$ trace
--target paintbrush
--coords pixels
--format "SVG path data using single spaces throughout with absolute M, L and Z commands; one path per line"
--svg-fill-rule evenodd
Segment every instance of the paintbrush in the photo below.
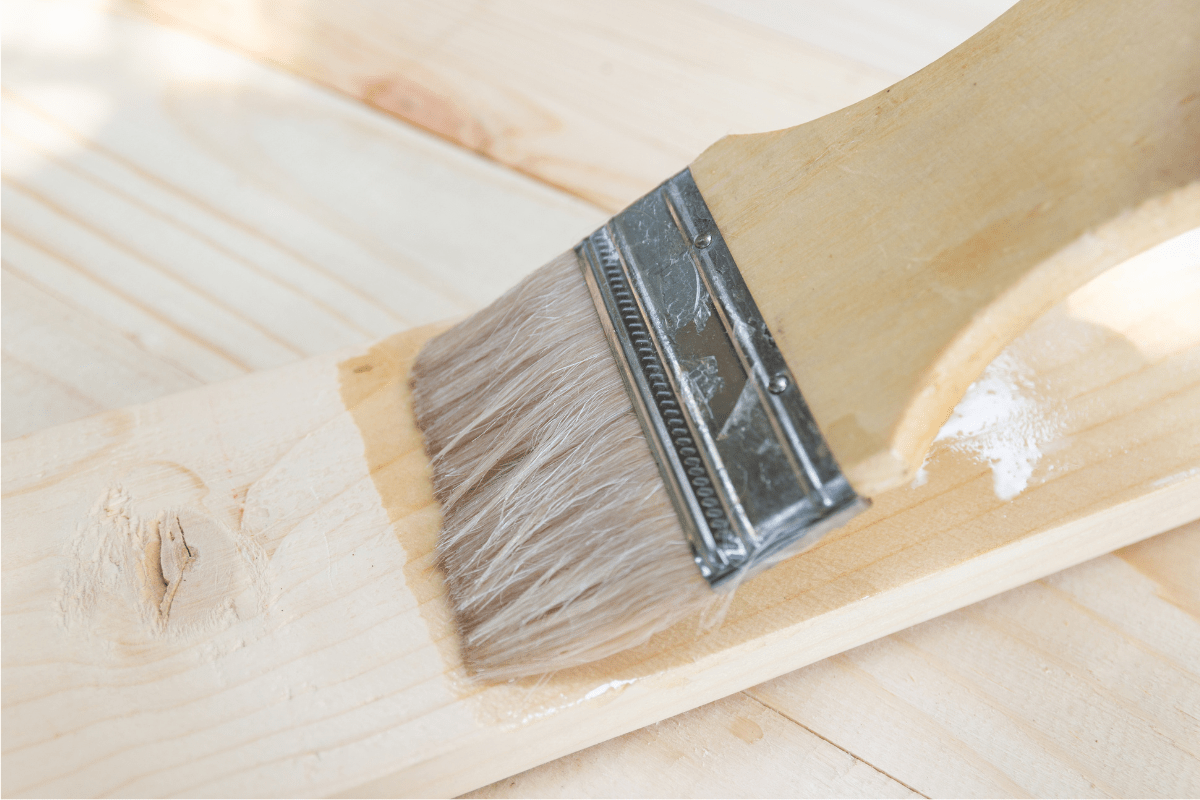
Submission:
M 412 371 L 414 403 L 443 517 L 438 549 L 468 668 L 483 678 L 502 679 L 556 670 L 609 656 L 713 605 L 751 575 L 799 552 L 867 506 L 867 498 L 908 482 L 955 403 L 992 358 L 1037 316 L 1105 268 L 1196 223 L 1200 216 L 1200 6 L 1185 1 L 1073 3 L 1027 0 L 933 65 L 859 104 L 789 130 L 726 138 L 563 256 L 538 270 L 492 305 L 428 343 Z

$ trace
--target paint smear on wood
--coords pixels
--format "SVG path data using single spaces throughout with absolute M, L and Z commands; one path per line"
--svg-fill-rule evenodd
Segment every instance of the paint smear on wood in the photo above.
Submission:
M 1034 371 L 1011 349 L 1005 351 L 992 362 L 977 381 L 971 385 L 934 440 L 991 466 L 995 496 L 1003 500 L 1010 500 L 1026 489 L 1046 446 L 1061 437 L 1065 427 L 1057 411 L 1037 396 Z

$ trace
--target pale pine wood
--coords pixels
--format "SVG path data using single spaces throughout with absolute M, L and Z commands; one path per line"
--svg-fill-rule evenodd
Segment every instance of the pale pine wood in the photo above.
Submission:
M 1014 287 L 1018 278 L 1094 227 L 1200 175 L 1198 115 L 1189 101 L 1198 13 L 1186 0 L 1166 0 L 1153 10 L 1115 1 L 1072 10 L 1067 4 L 1035 0 L 942 64 L 858 106 L 773 136 L 730 137 L 692 163 L 697 179 L 755 294 L 777 308 L 768 316 L 840 463 L 864 495 L 885 491 L 912 476 L 934 434 L 963 390 L 1008 340 L 1072 288 L 1128 255 L 1079 250 Z M 754 42 L 735 21 L 666 7 L 607 3 L 602 13 L 580 6 L 505 3 L 477 9 L 451 4 L 377 7 L 363 3 L 264 2 L 247 19 L 195 0 L 152 0 L 135 5 L 153 18 L 202 31 L 255 55 L 301 72 L 615 211 L 685 163 L 708 134 L 780 128 L 831 110 L 831 96 L 848 103 L 865 84 L 845 61 L 790 43 Z M 664 58 L 687 65 L 688 85 L 666 84 L 679 97 L 655 113 L 629 101 L 666 67 Z M 1161 228 L 1142 248 L 1191 227 L 1200 216 L 1189 200 L 1172 225 L 1153 209 L 1147 211 Z M 915 283 L 923 287 L 899 319 L 880 312 L 862 298 L 903 296 Z M 542 64 L 529 56 L 526 40 L 540 36 L 555 42 Z M 615 149 L 598 136 L 615 125 L 639 127 Z M 1145 172 L 1110 154 L 1136 146 Z M 597 40 L 622 46 L 619 62 L 597 54 Z M 1003 47 L 1015 27 L 1035 45 Z M 548 63 L 580 65 L 566 82 Z M 968 281 L 958 264 L 978 263 L 982 277 Z M 820 79 L 782 84 L 799 67 Z M 781 163 L 792 180 L 768 190 Z M 1023 241 L 1022 247 L 995 247 L 988 238 Z M 1145 54 L 1124 64 L 1129 46 Z M 831 287 L 823 266 L 837 263 Z M 959 72 L 962 63 L 973 64 L 968 81 Z
M 1132 755 L 1117 750 L 1110 753 L 1111 760 L 1115 763 L 1125 764 L 1130 767 L 1130 774 L 1139 774 L 1145 772 L 1136 766 Z M 10 379 L 11 374 L 9 364 L 6 359 L 5 366 L 5 406 L 6 410 L 5 431 L 7 437 L 9 429 L 9 398 L 13 395 L 10 391 L 11 386 Z M 670 113 L 670 103 L 676 100 L 668 94 L 654 103 L 654 113 Z M 651 776 L 631 771 L 627 773 L 629 777 L 630 785 L 634 786 L 645 783 Z M 88 338 L 101 328 L 93 326 L 88 334 L 82 334 L 70 345 L 74 347 L 86 347 Z M 706 732 L 702 729 L 696 729 L 693 724 L 692 731 L 691 741 L 702 743 L 706 737 Z M 1026 687 L 1031 679 L 1027 676 L 1022 675 L 1012 677 L 1013 686 Z M 192 173 L 180 172 L 173 176 L 178 183 L 186 185 L 192 177 Z M 8 325 L 10 317 L 10 307 L 6 299 L 5 318 L 6 327 L 5 334 L 5 344 L 7 348 L 9 341 Z M 108 396 L 100 401 L 110 403 L 116 405 L 138 399 L 137 397 L 131 397 L 123 401 L 118 398 Z M 83 367 L 87 367 L 87 360 L 80 359 L 71 363 L 66 360 L 62 360 L 57 363 L 64 367 L 69 367 L 73 364 L 77 364 Z M 70 349 L 64 346 L 55 351 L 55 358 L 69 356 L 71 353 Z M 770 763 L 759 762 L 755 765 L 761 771 L 769 770 L 772 767 Z M 112 315 L 112 324 L 119 325 L 125 321 L 121 315 Z M 583 794 L 577 783 L 576 788 L 564 790 L 564 794 Z M 237 143 L 232 141 L 224 143 L 223 149 L 227 152 L 234 148 Z M 469 191 L 463 191 L 462 202 L 469 202 L 473 196 Z M 95 384 L 77 379 L 76 385 L 81 385 L 87 388 Z M 768 727 L 764 741 L 770 741 L 774 730 Z M 709 767 L 714 770 L 718 778 L 721 774 L 720 767 L 710 763 Z M 132 376 L 128 384 L 131 388 L 137 389 L 135 382 L 140 379 Z M 12 29 L 10 16 L 6 16 L 6 33 Z M 52 326 L 48 321 L 42 324 L 43 330 L 51 330 Z M 1146 545 L 1150 552 L 1154 552 L 1156 545 L 1152 542 Z M 169 371 L 165 368 L 160 366 L 157 371 L 160 373 L 157 377 L 161 378 L 161 373 Z M 77 309 L 71 309 L 76 320 L 80 318 Z M 1131 682 L 1137 680 L 1136 674 L 1132 674 L 1127 677 Z M 5 110 L 6 118 L 9 113 L 11 106 L 7 104 L 7 97 Z M 131 109 L 125 108 L 121 110 L 121 114 L 129 114 Z M 31 408 L 36 407 L 36 401 L 28 403 L 27 408 Z M 1051 641 L 1046 643 L 1047 647 L 1053 649 L 1055 642 Z M 835 792 L 832 788 L 826 792 L 813 792 L 816 794 L 826 793 L 831 794 Z M 174 103 L 179 103 L 182 98 L 177 94 L 174 99 Z M 5 252 L 7 257 L 12 251 L 6 243 L 6 248 Z M 153 374 L 156 370 L 145 370 L 142 374 Z M 9 71 L 6 75 L 6 81 L 12 77 L 13 73 Z M 116 338 L 120 341 L 131 341 L 118 335 Z M 129 342 L 132 349 L 137 349 L 137 343 Z M 1132 602 L 1137 602 L 1137 597 L 1125 598 Z M 6 274 L 6 278 L 5 289 L 9 288 L 8 277 Z M 40 363 L 44 364 L 50 359 L 43 357 Z M 848 742 L 846 746 L 852 747 L 857 746 L 855 743 Z M 843 687 L 853 687 L 854 683 L 846 683 Z M 660 176 L 650 175 L 648 179 L 653 180 Z M 912 714 L 919 720 L 919 715 L 915 710 Z M 980 757 L 987 757 L 986 747 L 984 747 L 985 752 Z M 987 669 L 987 666 L 980 666 L 976 669 Z M 682 741 L 687 741 L 686 736 L 681 735 Z M 1147 615 L 1146 620 L 1154 619 L 1154 617 Z M 866 701 L 870 702 L 870 695 L 866 695 Z M 101 368 L 98 363 L 96 368 L 99 372 Z M 97 392 L 96 395 L 103 395 L 103 392 Z M 229 117 L 230 121 L 236 119 L 235 117 Z M 128 46 L 130 42 L 126 41 L 124 45 Z M 5 687 L 9 686 L 6 679 Z M 115 143 L 110 139 L 109 144 Z M 152 343 L 154 339 L 150 339 L 149 343 Z M 12 295 L 5 294 L 6 298 Z M 1136 610 L 1130 613 L 1137 614 Z M 86 250 L 82 253 L 86 256 Z M 8 209 L 5 210 L 7 216 Z M 848 699 L 848 703 L 853 701 Z M 648 86 L 642 88 L 649 88 L 649 84 Z M 211 105 L 209 110 L 211 114 Z M 68 344 L 64 341 L 64 345 Z M 8 11 L 6 8 L 6 15 Z
M 1193 797 L 1200 793 L 1200 700 L 1195 689 L 1200 678 L 1200 525 L 1193 523 L 1156 540 L 1153 550 L 1172 553 L 1189 582 L 1175 586 L 1140 573 L 1137 548 L 1101 558 L 840 656 L 749 692 L 821 735 L 853 743 L 855 753 L 933 796 L 1127 796 Z
M 79 314 L 77 309 L 43 289 L 47 276 L 42 272 L 42 286 L 7 268 L 9 260 L 20 260 L 7 241 L 3 246 L 6 261 L 2 275 L 2 315 L 3 433 L 4 440 L 92 414 L 198 386 L 200 382 L 178 365 L 155 358 L 109 326 Z
M 514 797 L 923 797 L 763 704 L 742 693 L 636 731 L 606 743 L 464 795 L 469 798 Z
M 741 588 L 721 628 L 704 634 L 685 624 L 617 658 L 538 681 L 482 688 L 463 676 L 431 551 L 438 525 L 418 436 L 407 416 L 405 368 L 430 329 L 399 335 L 362 354 L 324 357 L 27 436 L 4 446 L 4 786 L 6 793 L 257 793 L 332 792 L 435 794 L 463 791 L 692 707 L 1200 516 L 1200 332 L 1170 319 L 1200 303 L 1200 274 L 1174 265 L 1176 282 L 1110 273 L 1105 284 L 1042 321 L 1010 351 L 1036 389 L 1037 404 L 1059 415 L 1032 486 L 1008 503 L 995 497 L 992 472 L 948 439 L 921 487 L 885 495 L 861 520 Z M 1105 308 L 1144 310 L 1102 328 Z M 1080 350 L 1062 352 L 1063 340 L 1080 342 Z
M 860 492 L 871 496 L 912 478 L 934 436 L 966 388 L 1019 331 L 1073 289 L 1142 248 L 1200 224 L 1200 108 L 1194 102 L 1200 58 L 1200 6 L 1185 0 L 1168 0 L 1150 5 L 1113 0 L 1076 5 L 1049 0 L 1026 0 L 937 62 L 873 97 L 824 118 L 774 133 L 727 137 L 704 152 L 691 166 L 697 183 L 840 465 Z M 1096 238 L 1121 241 L 1125 248 L 1097 246 Z M 1107 237 L 1104 228 L 1129 228 Z
M 232 14 L 226 5 L 200 0 L 126 0 L 117 4 L 160 21 L 208 35 L 241 51 L 322 83 L 615 213 L 694 159 L 702 150 L 724 134 L 771 130 L 823 115 L 882 89 L 897 76 L 816 47 L 770 34 L 737 19 L 690 2 L 561 3 L 554 0 L 508 0 L 480 5 L 466 0 L 381 3 L 370 0 L 263 0 Z
M 782 0 L 701 0 L 704 4 L 823 49 L 827 49 L 901 77 L 911 74 L 969 38 L 1013 5 L 1016 0 L 845 0 L 835 3 Z
M 1175 531 L 824 661 L 744 693 L 927 796 L 1194 796 L 1200 789 L 1200 690 L 1200 523 L 1191 523 Z M 1084 358 L 1076 371 L 1068 366 L 1079 354 L 1078 341 L 1103 334 L 1086 323 L 1102 324 L 1101 306 L 1137 352 L 1161 358 L 1181 324 L 1200 332 L 1200 319 L 1187 311 L 1200 281 L 1200 234 L 1199 230 L 1139 257 L 1076 295 L 1070 305 L 1077 325 L 1065 326 L 1044 319 L 1015 346 L 1059 352 L 1058 364 L 1028 389 L 1036 396 L 1062 372 L 1106 371 L 1131 354 Z M 471 793 L 475 797 L 604 795 L 589 788 L 605 783 L 633 746 L 654 749 L 637 734 L 630 734 Z M 716 762 L 705 773 L 719 781 L 734 776 L 754 787 L 792 776 L 787 758 L 771 765 L 756 758 Z M 703 749 L 727 730 L 695 724 L 670 734 L 672 743 L 642 757 L 668 759 L 672 753 Z M 643 796 L 689 797 L 656 770 L 646 770 L 631 780 Z M 1160 297 L 1148 304 L 1102 302 L 1103 293 L 1125 293 L 1144 277 L 1158 280 Z M 1181 284 L 1194 286 L 1180 295 L 1174 318 L 1155 333 L 1154 308 L 1168 309 Z M 763 742 L 785 747 L 790 738 L 767 732 Z M 947 440 L 934 445 L 933 465 L 946 455 Z M 1059 464 L 1040 465 L 1039 474 L 1054 473 Z M 732 796 L 758 796 L 764 793 L 730 791 Z M 1052 422 L 1053 412 L 1035 421 Z M 1057 457 L 1071 459 L 1069 448 Z
M 89 11 L 79 3 L 13 3 L 6 5 L 3 106 L 4 398 L 4 436 L 10 439 L 33 429 L 383 336 L 398 328 L 463 313 L 485 303 L 604 220 L 600 211 L 387 119 L 352 102 L 198 40 L 145 23 Z
M 738 797 L 834 795 L 833 790 L 813 791 L 805 783 L 817 742 L 831 741 L 926 796 L 989 797 L 1059 796 L 1192 797 L 1200 793 L 1200 698 L 1200 522 L 1190 525 L 831 658 L 660 725 L 632 733 L 471 793 L 470 797 L 648 796 L 685 797 L 704 795 L 707 780 L 723 781 L 721 795 Z M 792 729 L 776 731 L 751 710 L 757 702 L 800 724 L 805 737 Z M 694 764 L 693 753 L 707 753 L 720 765 Z M 615 781 L 613 774 L 628 768 L 637 780 Z M 690 771 L 680 774 L 675 759 L 686 761 Z M 860 796 L 884 793 L 862 787 Z
M 995 774 L 990 762 L 1005 759 L 1012 740 L 976 739 L 966 769 L 960 768 L 961 742 L 948 742 L 941 726 L 927 724 L 925 707 L 943 706 L 943 681 L 913 682 L 908 703 L 890 706 L 885 728 L 857 723 L 863 709 L 880 705 L 880 687 L 855 678 L 862 672 L 833 659 L 799 673 L 820 672 L 828 679 L 850 672 L 834 685 L 844 718 L 824 716 L 819 705 L 801 719 L 849 750 L 890 765 L 930 796 L 997 796 L 1018 793 L 1011 782 L 976 777 L 976 769 Z M 930 3 L 864 3 L 814 4 L 716 0 L 713 4 L 839 52 L 904 73 L 929 62 L 978 28 L 961 28 L 962 17 L 983 11 L 963 2 L 941 5 L 934 14 Z M 1200 617 L 1200 552 L 1200 532 L 1193 524 L 1174 534 L 1165 534 L 1120 552 L 1124 558 L 1137 558 L 1138 570 L 1157 583 L 1154 594 L 1119 592 L 1124 614 L 1138 623 L 1123 628 L 1126 645 L 1153 651 L 1157 631 L 1169 628 L 1172 606 L 1162 604 L 1160 596 Z M 1027 692 L 1038 697 L 1041 705 L 1024 713 L 1010 704 L 1005 707 L 1006 717 L 1018 720 L 1036 738 L 1042 726 L 1062 718 L 1072 722 L 1081 741 L 1126 723 L 1124 708 L 1103 724 L 1080 717 L 1086 708 L 1049 673 L 1006 670 L 985 651 L 972 650 L 967 668 L 974 675 L 988 675 L 996 687 L 1010 686 L 1015 694 Z M 1103 735 L 1105 762 L 1121 771 L 1125 796 L 1147 796 L 1166 775 L 1143 765 L 1156 759 L 1156 753 L 1126 750 L 1120 742 Z M 1102 648 L 1069 646 L 1060 631 L 1049 632 L 1039 643 L 1041 656 L 1062 660 L 1087 675 Z M 1048 796 L 1051 782 L 1059 780 L 1055 759 L 1042 760 L 1037 743 L 1025 753 L 1031 762 L 1052 765 L 1049 770 L 1019 769 L 1026 794 Z M 1106 687 L 1127 694 L 1141 693 L 1149 671 L 1124 663 L 1119 671 L 1106 670 Z M 582 766 L 568 785 L 586 788 L 593 770 L 614 758 L 602 745 L 578 755 Z M 1085 592 L 1096 595 L 1114 591 L 1112 571 L 1079 567 L 1073 575 L 1091 585 Z M 1062 621 L 1063 626 L 1089 625 L 1091 609 L 1075 606 Z M 948 27 L 960 32 L 938 49 L 921 49 L 922 40 L 944 35 Z M 946 637 L 970 636 L 974 621 L 966 620 L 947 627 Z M 1178 707 L 1195 706 L 1195 686 L 1177 694 Z M 701 747 L 710 731 L 693 727 L 688 742 Z M 952 715 L 954 723 L 969 724 L 970 716 L 963 708 Z M 797 680 L 798 687 L 779 686 L 784 697 L 813 681 Z M 882 665 L 899 656 L 887 651 L 876 663 Z M 529 774 L 516 785 L 537 785 Z M 1070 760 L 1070 743 L 1059 755 Z M 835 730 L 828 723 L 848 723 Z M 998 698 L 994 692 L 987 699 L 994 704 Z M 846 35 L 828 38 L 831 31 Z M 793 711 L 803 704 L 791 701 Z

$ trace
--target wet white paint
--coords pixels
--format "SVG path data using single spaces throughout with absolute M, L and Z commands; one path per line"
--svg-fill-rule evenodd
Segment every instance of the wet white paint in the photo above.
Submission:
M 616 679 L 599 685 L 580 696 L 551 703 L 537 710 L 523 715 L 519 721 L 519 725 L 525 725 L 536 720 L 553 715 L 586 702 L 594 700 L 611 691 L 620 690 L 636 682 L 637 678 L 629 679 Z
M 612 690 L 622 688 L 635 682 L 636 679 L 629 679 L 625 680 L 614 680 L 596 687 L 584 695 L 584 700 L 592 700 Z
M 935 440 L 991 466 L 995 495 L 1003 500 L 1011 500 L 1027 488 L 1047 445 L 1061 437 L 1063 426 L 1056 409 L 1038 399 L 1032 370 L 1010 351 L 1005 351 L 992 362 L 977 381 L 971 385 Z M 919 487 L 927 478 L 923 465 L 912 484 Z
M 1159 488 L 1166 487 L 1195 476 L 1200 475 L 1200 467 L 1195 467 L 1165 477 L 1154 481 L 1151 485 L 1154 488 Z

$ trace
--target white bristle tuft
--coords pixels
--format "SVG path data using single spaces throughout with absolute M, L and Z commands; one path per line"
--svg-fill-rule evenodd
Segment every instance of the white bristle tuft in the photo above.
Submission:
M 505 679 L 554 671 L 598 660 L 646 641 L 652 634 L 708 607 L 718 598 L 699 574 L 631 404 L 573 252 L 567 253 L 538 270 L 492 305 L 428 343 L 413 369 L 414 406 L 432 464 L 434 490 L 444 516 L 437 551 L 461 634 L 464 661 L 480 678 Z

